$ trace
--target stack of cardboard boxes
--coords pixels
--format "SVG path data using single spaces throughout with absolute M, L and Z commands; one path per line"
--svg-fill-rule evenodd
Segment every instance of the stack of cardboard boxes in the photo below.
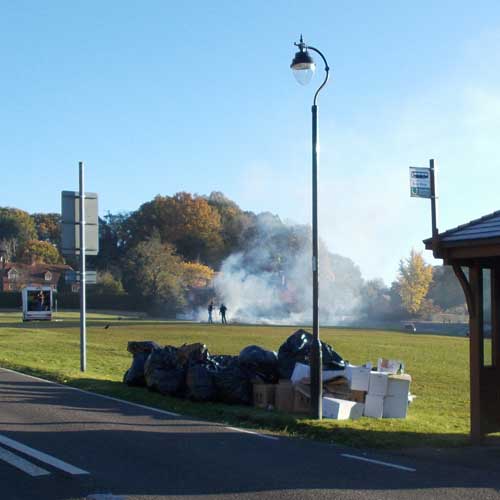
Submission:
M 364 416 L 376 418 L 405 418 L 407 413 L 411 377 L 406 374 L 395 374 L 392 369 L 385 371 L 379 365 L 379 371 L 372 371 L 371 366 L 358 366 L 348 365 L 345 370 L 338 372 L 323 372 L 323 379 L 323 417 L 341 420 L 348 419 L 355 419 Z M 253 388 L 254 406 L 269 409 L 276 409 L 287 413 L 308 414 L 310 410 L 309 366 L 297 363 L 291 380 L 280 380 L 278 384 L 255 384 Z
M 411 379 L 410 375 L 406 374 L 393 374 L 381 372 L 372 372 L 370 375 L 370 381 L 365 403 L 365 416 L 377 418 L 406 418 L 408 405 L 409 390 Z

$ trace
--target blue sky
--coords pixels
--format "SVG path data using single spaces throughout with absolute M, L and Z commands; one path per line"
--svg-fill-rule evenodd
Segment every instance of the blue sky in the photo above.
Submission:
M 134 210 L 157 194 L 170 195 L 181 190 L 205 195 L 217 189 L 236 201 L 244 210 L 275 212 L 288 221 L 310 222 L 310 105 L 323 68 L 307 88 L 295 83 L 289 67 L 295 50 L 293 43 L 302 32 L 306 42 L 323 50 L 332 69 L 332 79 L 319 98 L 320 170 L 319 231 L 331 250 L 353 258 L 367 278 L 379 276 L 389 283 L 395 276 L 399 260 L 431 233 L 428 201 L 409 198 L 408 166 L 427 166 L 429 158 L 436 158 L 440 229 L 446 229 L 500 208 L 495 184 L 500 178 L 498 140 L 500 117 L 500 3 L 493 1 L 464 2 L 336 1 L 200 1 L 184 2 L 162 1 L 28 1 L 0 2 L 0 166 L 0 206 L 14 206 L 32 212 L 60 211 L 60 190 L 77 189 L 79 159 L 86 163 L 87 190 L 99 192 L 101 213 Z

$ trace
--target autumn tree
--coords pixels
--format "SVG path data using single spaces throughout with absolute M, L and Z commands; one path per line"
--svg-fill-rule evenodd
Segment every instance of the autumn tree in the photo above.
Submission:
M 60 245 L 61 232 L 60 228 L 61 218 L 60 214 L 56 213 L 35 213 L 31 215 L 37 232 L 37 240 L 46 241 L 56 245 Z
M 432 279 L 432 266 L 425 263 L 421 252 L 418 252 L 412 249 L 409 258 L 400 261 L 399 272 L 397 280 L 399 287 L 399 292 L 404 309 L 411 314 L 415 314 L 419 312 L 423 300 L 426 296 Z
M 212 280 L 215 274 L 214 270 L 208 266 L 195 262 L 184 262 L 182 265 L 183 272 L 182 279 L 183 283 L 186 288 L 200 288 L 208 286 Z
M 203 197 L 181 192 L 171 197 L 156 196 L 153 200 L 142 205 L 139 210 L 133 213 L 127 222 L 128 230 L 133 237 L 134 242 L 141 241 L 151 236 L 155 232 L 159 234 L 162 243 L 172 243 L 179 254 L 189 261 L 200 261 L 206 264 L 212 264 L 218 261 L 223 247 L 223 241 L 221 235 L 221 220 L 218 211 L 210 205 Z
M 160 314 L 172 314 L 185 304 L 184 291 L 182 279 L 183 274 L 182 261 L 180 257 L 176 255 L 174 246 L 167 243 L 162 243 L 160 236 L 156 233 L 149 239 L 138 244 L 128 252 L 125 265 L 124 284 L 127 291 L 131 294 L 136 296 L 148 304 L 151 311 Z
M 55 264 L 60 264 L 64 262 L 57 248 L 52 244 L 46 241 L 30 240 L 24 247 L 21 255 L 20 256 L 20 260 L 25 263 L 32 264 L 36 263 Z

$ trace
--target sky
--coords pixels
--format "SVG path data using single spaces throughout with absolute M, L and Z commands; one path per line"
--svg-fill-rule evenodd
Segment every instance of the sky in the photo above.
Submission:
M 323 52 L 331 68 L 331 79 L 319 96 L 319 231 L 331 251 L 352 258 L 367 279 L 380 277 L 388 284 L 396 277 L 399 261 L 409 255 L 411 249 L 423 250 L 422 240 L 431 234 L 429 200 L 410 198 L 408 166 L 428 167 L 429 158 L 435 158 L 439 230 L 445 230 L 499 209 L 500 153 L 497 145 L 500 120 L 500 3 L 496 1 L 308 1 L 129 1 L 0 1 L 0 206 L 18 207 L 29 212 L 60 212 L 61 190 L 78 190 L 78 161 L 85 163 L 86 190 L 99 193 L 100 214 L 132 211 L 155 196 L 185 191 L 202 195 L 219 190 L 246 210 L 277 213 L 283 220 L 303 224 L 311 221 L 311 103 L 325 72 L 319 59 L 316 75 L 306 88 L 296 84 L 289 66 L 299 37 Z M 429 263 L 438 264 L 427 251 L 423 251 Z

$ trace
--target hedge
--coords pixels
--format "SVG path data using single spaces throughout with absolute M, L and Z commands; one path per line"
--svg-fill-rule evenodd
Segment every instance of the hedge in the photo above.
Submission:
M 135 298 L 125 294 L 93 294 L 90 290 L 86 295 L 87 303 L 87 308 L 91 309 L 112 310 L 122 310 L 141 311 L 145 309 L 145 304 Z M 79 293 L 58 293 L 53 296 L 57 301 L 57 310 L 72 309 L 79 309 Z M 0 292 L 0 309 L 7 309 L 22 308 L 22 299 L 21 292 Z
M 20 310 L 22 307 L 22 297 L 21 292 L 12 292 L 0 291 L 0 308 L 9 309 L 19 308 Z

